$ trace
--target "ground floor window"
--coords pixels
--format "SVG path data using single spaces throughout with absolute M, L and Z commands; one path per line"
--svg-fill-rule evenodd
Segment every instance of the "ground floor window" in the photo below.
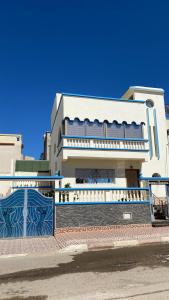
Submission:
M 87 183 L 91 184 L 98 183 L 113 183 L 115 179 L 115 170 L 113 169 L 96 169 L 76 168 L 75 171 L 76 183 L 79 184 Z

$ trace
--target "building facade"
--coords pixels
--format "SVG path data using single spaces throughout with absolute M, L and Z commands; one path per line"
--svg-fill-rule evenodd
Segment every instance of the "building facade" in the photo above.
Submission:
M 151 223 L 155 218 L 155 214 L 163 217 L 168 215 L 166 201 L 169 201 L 167 183 L 159 186 L 159 182 L 151 184 L 151 189 L 148 181 L 141 179 L 146 178 L 169 178 L 168 137 L 169 122 L 166 117 L 164 97 L 164 89 L 134 86 L 126 91 L 121 98 L 111 98 L 69 94 L 56 94 L 51 115 L 51 138 L 50 167 L 52 175 L 57 174 L 63 176 L 55 195 L 55 200 L 58 205 L 56 211 L 57 227 L 70 227 L 146 223 Z
M 130 87 L 126 93 L 119 99 L 63 94 L 56 94 L 51 117 L 51 168 L 52 174 L 58 173 L 65 177 L 62 181 L 62 187 L 68 184 L 72 187 L 90 187 L 98 185 L 102 187 L 137 187 L 141 184 L 138 180 L 140 173 L 145 177 L 156 176 L 157 173 L 162 177 L 168 176 L 168 149 L 167 130 L 169 125 L 165 115 L 164 92 L 162 89 L 139 87 Z
M 55 204 L 54 215 L 55 221 L 54 228 L 100 226 L 139 224 L 150 224 L 159 218 L 169 218 L 169 171 L 168 144 L 169 120 L 166 115 L 163 89 L 133 86 L 128 89 L 121 98 L 111 98 L 69 94 L 56 94 L 51 115 L 51 132 L 47 132 L 44 136 L 44 148 L 42 160 L 23 160 L 21 152 L 21 140 L 15 135 L 17 149 L 13 152 L 11 147 L 15 147 L 12 142 L 6 141 L 7 152 L 1 151 L 2 156 L 11 153 L 6 161 L 9 165 L 9 173 L 4 166 L 5 173 L 1 172 L 0 176 L 14 176 L 12 183 L 7 178 L 8 186 L 6 190 L 6 195 L 12 191 L 33 189 L 47 196 L 54 196 Z M 4 147 L 3 141 L 1 147 Z

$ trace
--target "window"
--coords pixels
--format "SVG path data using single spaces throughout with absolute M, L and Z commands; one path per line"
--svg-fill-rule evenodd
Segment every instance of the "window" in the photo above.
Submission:
M 73 120 L 68 120 L 67 125 L 67 135 L 74 136 L 85 136 L 85 126 L 84 122 L 79 120 L 80 119 L 77 119 Z
M 150 99 L 147 99 L 146 102 L 146 106 L 150 108 L 152 108 L 154 106 L 154 102 Z
M 162 176 L 158 173 L 153 173 L 152 177 L 160 177 Z
M 119 123 L 115 121 L 112 123 L 108 123 L 107 126 L 107 137 L 114 138 L 124 138 L 124 128 L 123 124 L 117 124 Z
M 93 122 L 91 122 L 87 120 L 86 123 L 86 136 L 92 136 L 103 137 L 105 136 L 104 129 L 104 123 L 101 123 L 97 120 L 96 120 Z
M 62 134 L 65 135 L 66 134 L 65 131 L 66 122 L 67 121 L 63 120 L 62 125 Z
M 54 144 L 54 155 L 56 152 L 56 144 Z
M 134 122 L 131 124 L 125 124 L 125 138 L 143 138 L 142 131 L 142 125 L 138 125 Z
M 154 125 L 153 128 L 154 141 L 155 153 L 156 157 L 158 157 L 158 151 L 157 138 L 156 128 Z
M 62 139 L 61 129 L 59 129 L 58 136 L 58 141 L 57 145 L 58 147 Z
M 115 180 L 115 170 L 113 169 L 76 169 L 75 171 L 76 183 L 78 184 L 82 184 L 86 183 L 90 184 L 105 183 L 113 183 Z
M 64 119 L 66 120 L 65 124 L 66 124 L 65 134 L 69 136 L 85 136 L 90 137 L 115 138 L 119 139 L 128 138 L 137 138 L 135 139 L 143 138 L 142 128 L 142 124 L 137 125 L 135 122 L 130 123 L 132 124 L 128 124 L 125 121 L 121 124 L 114 120 L 111 124 L 107 121 L 101 122 L 98 119 L 93 122 L 87 119 L 83 121 L 80 121 L 77 117 L 73 120 L 69 120 L 68 118 Z M 64 124 L 63 122 L 63 126 L 65 128 Z M 64 132 L 64 128 L 63 128 L 63 132 Z

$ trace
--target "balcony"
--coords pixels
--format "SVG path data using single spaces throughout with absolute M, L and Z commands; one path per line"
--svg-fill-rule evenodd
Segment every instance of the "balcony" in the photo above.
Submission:
M 114 138 L 105 138 L 91 137 L 69 136 L 63 136 L 58 150 L 58 156 L 62 151 L 63 160 L 69 157 L 89 157 L 106 158 L 104 157 L 111 158 L 137 159 L 146 160 L 149 149 L 148 148 L 148 140 L 146 139 Z
M 149 189 L 147 188 L 57 188 L 59 189 L 55 189 L 55 201 L 57 205 L 57 203 L 64 204 L 75 204 L 80 203 L 84 204 L 97 203 L 110 203 L 115 204 L 119 203 L 123 204 L 134 203 L 144 203 L 149 201 Z

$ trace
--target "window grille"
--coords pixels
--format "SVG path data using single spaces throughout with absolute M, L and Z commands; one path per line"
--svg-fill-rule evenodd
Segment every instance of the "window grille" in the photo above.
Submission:
M 75 169 L 76 184 L 77 183 L 89 183 L 93 184 L 94 183 L 113 183 L 115 179 L 115 170 L 113 169 L 87 169 L 83 168 L 85 169 Z

